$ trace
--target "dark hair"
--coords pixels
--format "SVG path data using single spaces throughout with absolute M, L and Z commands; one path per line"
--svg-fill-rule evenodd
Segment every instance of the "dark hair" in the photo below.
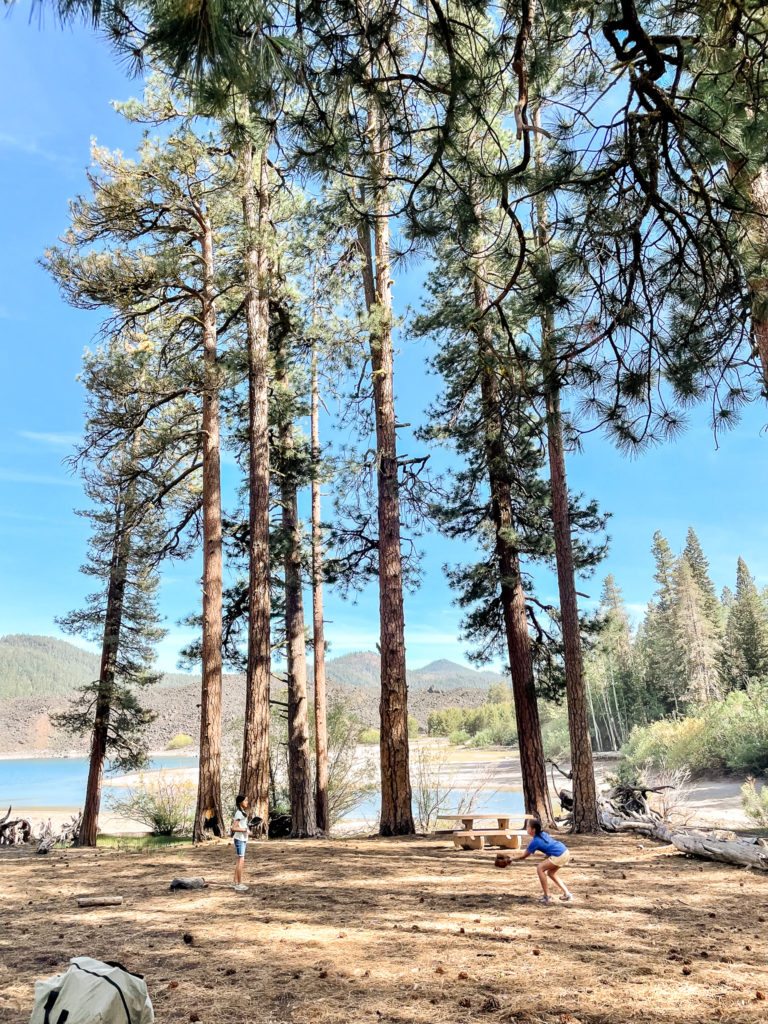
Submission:
M 533 830 L 536 837 L 542 833 L 542 825 L 541 821 L 537 818 L 530 817 L 528 820 L 530 826 Z
M 236 796 L 236 807 L 240 810 L 242 810 L 241 804 L 246 798 L 246 794 L 241 793 Z

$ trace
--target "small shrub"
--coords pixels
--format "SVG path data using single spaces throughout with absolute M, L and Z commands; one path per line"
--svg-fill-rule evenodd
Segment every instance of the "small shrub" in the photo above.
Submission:
M 417 737 L 419 733 L 419 725 L 417 719 L 414 717 L 409 715 L 407 720 L 408 726 L 408 736 L 412 739 Z
M 671 770 L 688 767 L 693 775 L 699 775 L 714 769 L 717 756 L 713 750 L 708 749 L 705 722 L 698 718 L 684 718 L 677 720 L 662 720 L 645 727 L 637 727 L 633 730 L 627 743 L 622 749 L 622 756 L 629 765 L 639 771 L 648 764 L 659 767 L 664 766 Z
M 380 741 L 380 730 L 372 728 L 364 729 L 359 735 L 358 740 L 361 744 L 378 744 Z
M 450 707 L 437 711 L 431 712 L 428 717 L 427 731 L 430 736 L 448 736 L 453 732 L 462 728 L 464 723 L 465 713 L 464 709 L 457 707 Z
M 167 836 L 181 836 L 191 834 L 194 820 L 197 787 L 193 782 L 178 781 L 162 774 L 150 779 L 140 776 L 138 786 L 127 790 L 125 796 L 108 798 L 108 806 L 115 814 L 145 824 L 154 835 Z
M 450 744 L 457 746 L 464 745 L 469 741 L 470 737 L 468 733 L 462 730 L 453 731 L 448 738 Z
M 754 777 L 749 777 L 741 788 L 742 804 L 746 815 L 761 828 L 768 829 L 768 785 L 763 785 L 759 793 L 756 788 Z
M 173 750 L 182 749 L 193 745 L 194 741 L 191 736 L 182 733 L 174 736 L 167 745 L 167 750 Z

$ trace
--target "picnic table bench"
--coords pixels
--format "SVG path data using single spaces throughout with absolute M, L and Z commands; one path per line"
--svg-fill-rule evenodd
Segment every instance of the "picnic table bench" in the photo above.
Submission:
M 484 848 L 486 838 L 490 846 L 497 846 L 509 849 L 521 849 L 523 839 L 527 834 L 525 828 L 514 828 L 509 824 L 513 818 L 519 820 L 519 815 L 498 813 L 492 814 L 458 814 L 441 815 L 439 820 L 450 820 L 461 823 L 461 828 L 448 829 L 444 834 L 452 836 L 456 848 L 478 850 Z M 478 825 L 477 822 L 496 822 L 496 827 Z M 525 815 L 523 821 L 531 816 Z

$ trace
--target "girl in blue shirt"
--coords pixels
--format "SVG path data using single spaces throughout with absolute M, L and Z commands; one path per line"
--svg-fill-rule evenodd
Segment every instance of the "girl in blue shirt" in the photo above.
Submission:
M 531 838 L 526 849 L 517 859 L 524 859 L 536 852 L 542 852 L 545 856 L 545 860 L 537 865 L 537 873 L 544 893 L 537 898 L 537 902 L 550 903 L 553 898 L 549 895 L 548 884 L 550 880 L 561 890 L 560 900 L 564 902 L 572 902 L 574 898 L 572 894 L 557 876 L 558 870 L 569 862 L 571 857 L 570 853 L 565 845 L 542 830 L 541 824 L 538 819 L 528 818 L 526 826 L 526 830 Z

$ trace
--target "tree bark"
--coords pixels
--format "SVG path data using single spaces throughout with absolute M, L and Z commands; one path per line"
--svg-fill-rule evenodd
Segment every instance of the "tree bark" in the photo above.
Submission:
M 541 318 L 541 356 L 552 501 L 555 548 L 564 653 L 574 802 L 573 815 L 573 832 L 587 834 L 599 831 L 597 797 L 594 774 L 582 656 L 579 615 L 575 581 L 575 566 L 571 531 L 565 460 L 555 325 L 552 310 L 547 310 Z M 546 205 L 542 198 L 536 202 L 536 233 L 540 252 L 548 260 L 548 221 Z M 540 166 L 540 146 L 536 145 L 536 163 Z M 540 126 L 539 111 L 535 115 L 535 126 Z
M 768 278 L 748 279 L 748 286 L 753 298 L 752 322 L 756 347 L 761 366 L 765 391 L 768 395 L 768 317 L 765 312 L 768 301 Z M 768 241 L 768 167 L 763 166 L 749 186 L 749 197 L 755 215 L 752 219 L 752 230 L 757 236 L 756 247 L 763 252 Z
M 96 847 L 104 765 L 106 754 L 109 723 L 122 621 L 124 599 L 130 553 L 130 528 L 127 521 L 127 510 L 124 503 L 119 510 L 115 530 L 109 580 L 107 590 L 106 610 L 102 644 L 100 670 L 92 735 L 88 776 L 82 821 L 75 845 Z
M 502 420 L 492 345 L 492 324 L 486 316 L 479 321 L 478 339 L 481 367 L 481 396 L 485 437 L 485 447 L 495 532 L 495 551 L 501 582 L 501 598 L 512 680 L 525 807 L 527 813 L 536 814 L 542 822 L 550 826 L 554 824 L 546 776 L 546 769 L 534 678 L 524 590 L 522 584 L 518 550 L 511 540 L 514 530 L 513 506 L 506 464 L 507 458 L 503 441 Z M 489 296 L 482 266 L 473 273 L 474 307 L 479 313 L 488 309 Z
M 280 425 L 279 432 L 283 464 L 281 478 L 282 525 L 286 544 L 284 561 L 285 583 L 285 619 L 288 689 L 288 775 L 291 816 L 291 838 L 304 838 L 316 835 L 315 813 L 313 796 L 307 696 L 307 670 L 302 585 L 302 540 L 298 508 L 296 476 L 292 468 L 294 441 L 292 412 L 288 412 Z M 277 360 L 276 382 L 287 391 L 289 384 L 281 352 Z
M 213 232 L 208 218 L 203 216 L 202 247 L 204 279 L 202 305 L 203 341 L 203 411 L 202 415 L 203 507 L 203 577 L 202 669 L 201 718 L 199 778 L 194 828 L 194 841 L 204 841 L 211 832 L 216 836 L 224 836 L 224 824 L 221 800 L 222 595 L 222 541 L 219 408 L 213 241 Z
M 564 652 L 574 804 L 573 815 L 573 832 L 583 834 L 598 832 L 597 799 L 584 679 L 574 561 L 567 488 L 559 389 L 555 364 L 554 341 L 550 326 L 543 317 L 542 328 L 544 379 L 548 452 L 549 456 L 556 560 Z
M 320 483 L 318 476 L 320 462 L 318 369 L 317 342 L 313 339 L 312 353 L 311 450 L 313 473 L 311 487 L 313 629 L 316 772 L 315 807 L 317 829 L 325 833 L 329 830 L 327 716 L 324 626 L 323 611 L 323 556 Z
M 268 423 L 269 403 L 269 267 L 267 241 L 269 226 L 269 186 L 267 157 L 264 151 L 258 155 L 258 205 L 254 189 L 253 148 L 248 144 L 244 149 L 242 165 L 243 175 L 242 205 L 247 236 L 245 259 L 247 347 L 249 394 L 249 606 L 245 720 L 240 789 L 247 796 L 252 813 L 267 822 L 269 810 L 269 746 L 271 661 L 269 511 L 270 463 Z
M 370 99 L 368 111 L 368 130 L 373 198 L 374 253 L 370 253 L 370 240 L 364 249 L 368 258 L 364 267 L 364 282 L 366 297 L 373 295 L 375 301 L 368 307 L 374 321 L 370 339 L 376 433 L 378 512 L 378 544 L 381 682 L 380 712 L 381 802 L 380 835 L 414 834 L 407 722 L 407 691 L 399 496 L 399 476 L 393 379 L 392 305 L 389 255 L 389 209 L 386 186 L 389 171 L 388 140 L 379 120 L 374 99 Z

